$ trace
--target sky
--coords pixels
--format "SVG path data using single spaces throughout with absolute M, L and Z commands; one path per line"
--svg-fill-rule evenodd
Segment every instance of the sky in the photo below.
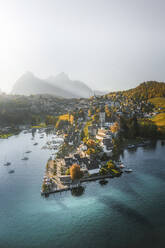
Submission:
M 31 71 L 37 76 L 43 79 L 61 72 L 67 73 L 71 79 L 77 79 L 82 81 L 89 85 L 92 89 L 107 90 L 112 91 L 132 88 L 145 81 L 150 80 L 165 81 L 165 71 L 164 67 L 165 63 L 165 0 L 0 0 L 0 89 L 9 93 L 15 81 L 26 71 Z

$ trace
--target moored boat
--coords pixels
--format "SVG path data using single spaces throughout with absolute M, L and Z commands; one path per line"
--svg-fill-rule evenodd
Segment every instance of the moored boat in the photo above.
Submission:
M 121 168 L 125 168 L 124 164 L 120 161 L 117 161 L 116 164 L 117 167 L 123 169 Z
M 119 167 L 122 168 L 120 169 L 125 168 L 124 164 L 120 164 Z
M 128 145 L 127 148 L 129 149 L 133 149 L 137 146 L 133 145 Z
M 28 160 L 30 158 L 27 157 L 25 157 L 21 160 Z
M 10 166 L 11 164 L 12 163 L 8 162 L 3 165 L 5 166 Z
M 165 141 L 163 139 L 161 142 L 162 147 L 163 146 L 165 145 Z
M 103 179 L 98 182 L 102 185 L 104 185 L 108 183 L 108 181 L 107 180 Z
M 133 171 L 132 169 L 125 169 L 124 171 L 127 173 L 129 173 Z

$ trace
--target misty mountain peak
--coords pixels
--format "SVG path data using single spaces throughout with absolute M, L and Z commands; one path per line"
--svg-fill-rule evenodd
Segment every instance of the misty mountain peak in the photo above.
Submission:
M 55 78 L 57 80 L 63 81 L 67 81 L 70 80 L 68 75 L 64 72 L 62 72 L 58 74 Z
M 76 80 L 71 80 L 67 74 L 63 72 L 59 74 L 56 76 L 52 76 L 44 80 L 37 77 L 31 72 L 27 71 L 29 72 L 24 73 L 16 82 L 13 87 L 12 92 L 12 94 L 28 95 L 33 94 L 50 94 L 66 98 L 74 98 L 89 97 L 94 94 L 93 93 L 92 89 L 89 87 L 83 82 Z
M 70 79 L 68 75 L 64 72 L 62 72 L 60 73 L 55 76 L 52 75 L 47 78 L 48 81 L 52 83 L 57 82 L 66 82 L 70 81 Z
M 34 74 L 30 71 L 26 71 L 21 77 L 21 79 L 30 79 L 35 78 Z

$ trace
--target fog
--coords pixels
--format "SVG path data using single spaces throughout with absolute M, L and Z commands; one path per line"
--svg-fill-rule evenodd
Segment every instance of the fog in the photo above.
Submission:
M 126 89 L 133 87 L 146 80 L 152 80 L 165 81 L 165 72 L 164 68 L 165 60 L 165 17 L 164 12 L 165 6 L 165 2 L 160 0 L 72 0 L 0 0 L 0 87 L 3 91 L 10 92 L 13 84 L 26 70 L 31 71 L 41 78 L 46 78 L 51 75 L 55 75 L 63 71 L 69 75 L 71 79 L 78 79 L 84 82 L 93 89 L 106 90 L 113 90 Z

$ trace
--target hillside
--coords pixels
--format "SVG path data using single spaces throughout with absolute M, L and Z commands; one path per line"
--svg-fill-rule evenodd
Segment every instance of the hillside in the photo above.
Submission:
M 154 97 L 156 98 L 152 98 L 147 101 L 151 102 L 156 108 L 161 108 L 165 109 L 165 98 L 163 97 Z
M 50 77 L 47 79 L 43 80 L 35 76 L 30 72 L 26 72 L 28 73 L 23 74 L 16 82 L 14 85 L 11 93 L 13 94 L 20 95 L 27 95 L 45 94 L 49 94 L 54 95 L 58 97 L 69 98 L 86 98 L 90 97 L 93 93 L 93 92 L 85 83 L 78 81 L 68 79 L 70 78 L 64 73 L 59 74 L 55 77 Z
M 140 85 L 135 88 L 129 90 L 116 92 L 109 93 L 108 96 L 112 96 L 117 94 L 120 95 L 124 96 L 128 98 L 136 99 L 141 100 L 147 100 L 151 98 L 158 97 L 165 97 L 165 83 L 163 82 L 149 81 L 147 82 L 141 83 Z
M 152 121 L 159 127 L 165 127 L 165 113 L 160 113 L 158 114 L 152 118 Z
M 133 89 L 128 90 L 123 92 L 123 95 L 128 96 L 133 98 L 146 99 L 152 98 L 155 97 L 165 97 L 165 83 L 161 82 L 152 81 L 148 81 L 148 82 L 141 83 L 140 85 Z
M 31 72 L 26 72 L 28 73 L 23 74 L 16 82 L 13 87 L 12 92 L 12 94 L 19 95 L 28 95 L 45 94 L 49 94 L 57 96 L 66 97 L 66 98 L 75 97 L 75 95 L 73 94 L 68 94 L 68 92 L 61 89 L 50 84 L 44 80 L 42 80 L 34 76 Z
M 61 89 L 68 92 L 70 94 L 72 94 L 76 96 L 81 98 L 82 97 L 86 98 L 91 96 L 92 94 L 93 96 L 93 91 L 84 83 L 80 81 L 76 80 L 70 80 L 67 74 L 63 73 L 61 73 L 54 77 L 52 76 L 47 79 L 46 81 L 52 85 Z

